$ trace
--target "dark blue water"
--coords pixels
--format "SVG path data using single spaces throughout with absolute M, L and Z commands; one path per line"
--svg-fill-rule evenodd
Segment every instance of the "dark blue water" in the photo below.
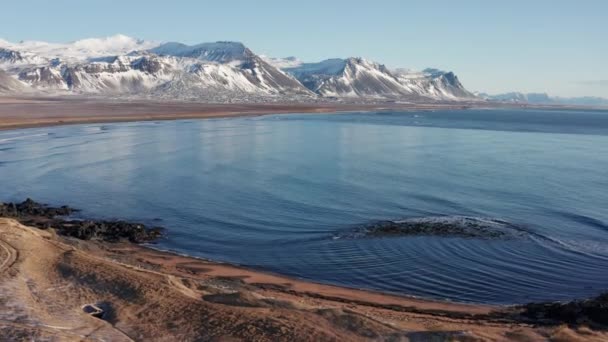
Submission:
M 23 200 L 26 196 L 53 204 L 68 204 L 84 209 L 83 216 L 151 221 L 160 217 L 169 234 L 157 247 L 222 261 L 232 262 L 322 282 L 460 301 L 507 303 L 587 297 L 608 289 L 608 112 L 594 111 L 470 110 L 464 111 L 322 115 L 280 115 L 249 118 L 84 125 L 0 132 L 0 200 Z M 398 237 L 378 239 L 333 239 L 334 234 L 376 220 L 446 215 L 502 219 L 531 232 L 525 239 L 496 240 L 435 237 Z

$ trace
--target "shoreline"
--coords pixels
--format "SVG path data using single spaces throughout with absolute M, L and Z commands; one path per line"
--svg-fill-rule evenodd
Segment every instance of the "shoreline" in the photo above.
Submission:
M 308 103 L 273 103 L 265 104 L 257 103 L 227 104 L 178 101 L 165 101 L 92 98 L 77 96 L 79 97 L 0 97 L 0 131 L 29 128 L 83 124 L 126 122 L 178 120 L 256 116 L 274 114 L 313 113 L 311 114 L 380 111 L 386 110 L 407 111 L 482 109 L 529 108 L 534 109 L 597 109 L 591 107 L 528 105 L 524 106 L 516 104 L 466 102 L 424 103 L 399 103 L 395 102 L 375 103 L 344 103 L 330 102 Z
M 0 320 L 0 332 L 9 327 L 28 336 L 61 336 L 69 339 L 86 336 L 92 339 L 131 340 L 165 339 L 196 340 L 248 340 L 255 337 L 262 341 L 373 340 L 495 340 L 542 341 L 549 337 L 584 336 L 590 341 L 607 339 L 608 333 L 587 328 L 537 324 L 518 319 L 516 310 L 511 307 L 455 303 L 413 298 L 315 283 L 237 266 L 183 256 L 125 242 L 85 241 L 57 235 L 53 230 L 43 230 L 25 226 L 12 219 L 0 218 L 0 292 L 8 301 L 0 302 L 4 315 Z M 112 314 L 98 318 L 83 311 L 88 305 Z M 18 325 L 10 320 L 11 314 L 18 318 Z
M 133 100 L 90 99 L 81 97 L 73 98 L 0 98 L 0 131 L 28 128 L 81 124 L 125 122 L 179 120 L 192 119 L 223 118 L 254 116 L 277 114 L 310 113 L 314 114 L 382 110 L 424 110 L 447 109 L 460 109 L 470 106 L 466 103 L 432 104 L 397 104 L 393 103 L 371 104 L 319 103 L 225 104 L 217 104 L 207 103 Z
M 2 203 L 0 210 L 0 240 L 0 299 L 0 331 L 8 336 L 62 337 L 68 340 L 83 338 L 118 340 L 248 340 L 255 338 L 262 341 L 375 340 L 501 341 L 505 340 L 542 341 L 551 338 L 567 341 L 578 341 L 580 336 L 591 342 L 608 339 L 608 326 L 596 323 L 595 318 L 605 319 L 605 311 L 585 311 L 574 304 L 539 303 L 522 306 L 463 303 L 421 298 L 319 283 L 237 265 L 187 256 L 134 243 L 129 234 L 135 229 L 144 243 L 154 230 L 136 223 L 120 221 L 120 229 L 108 229 L 109 221 L 89 221 L 79 226 L 62 217 L 76 210 L 69 207 L 48 207 L 28 199 L 20 204 Z M 554 312 L 561 314 L 565 307 L 564 319 L 570 317 L 574 309 L 581 310 L 570 326 L 563 324 L 569 321 L 554 320 Z M 80 227 L 94 227 L 91 235 L 74 234 Z
M 41 230 L 0 216 L 0 312 L 8 312 L 15 307 L 26 307 L 7 320 L 0 314 L 0 337 L 6 329 L 44 337 L 46 333 L 64 337 L 65 331 L 70 331 L 69 340 L 75 336 L 96 336 L 112 340 L 152 339 L 159 336 L 169 336 L 175 339 L 248 339 L 261 336 L 260 340 L 389 340 L 401 338 L 417 341 L 426 339 L 503 340 L 539 341 L 553 338 L 565 341 L 608 341 L 608 332 L 605 327 L 595 330 L 588 329 L 585 321 L 570 326 L 549 322 L 543 317 L 546 303 L 538 303 L 541 319 L 522 317 L 520 305 L 499 305 L 457 302 L 389 293 L 371 289 L 359 289 L 295 278 L 260 269 L 185 255 L 134 243 L 85 240 L 63 236 L 58 229 Z M 222 105 L 167 103 L 82 102 L 82 100 L 36 100 L 22 108 L 26 116 L 19 121 L 6 116 L 5 102 L 0 97 L 0 130 L 75 124 L 220 118 L 297 113 L 331 113 L 380 110 L 405 110 L 462 109 L 457 106 L 369 107 L 281 105 Z M 100 320 L 82 312 L 81 308 L 88 305 L 113 313 Z M 208 320 L 210 311 L 228 323 L 205 324 L 189 322 L 190 315 Z M 163 112 L 169 108 L 189 110 L 196 106 L 199 111 L 170 115 Z M 168 322 L 180 321 L 187 331 L 178 333 Z M 33 240 L 39 254 L 46 256 L 49 260 L 40 260 L 29 245 Z M 158 330 L 145 331 L 137 326 L 159 325 Z M 73 112 L 66 116 L 53 116 L 67 108 Z M 72 316 L 68 325 L 55 317 Z M 25 102 L 21 99 L 9 104 L 21 108 Z M 76 293 L 58 294 L 60 287 Z M 161 309 L 149 309 L 156 302 L 162 303 Z M 158 317 L 140 316 L 147 310 Z M 141 114 L 141 110 L 155 110 L 154 114 Z M 165 292 L 170 293 L 171 302 L 162 297 Z M 310 320 L 314 325 L 305 325 L 302 320 Z M 112 115 L 100 115 L 107 109 Z M 29 109 L 41 114 L 28 114 Z M 44 106 L 51 112 L 40 111 Z M 247 329 L 257 327 L 255 333 Z
M 211 339 L 218 336 L 246 339 L 255 337 L 265 341 L 278 340 L 361 340 L 421 336 L 425 338 L 490 338 L 496 340 L 517 334 L 536 340 L 557 334 L 579 334 L 579 330 L 556 326 L 538 326 L 511 318 L 511 308 L 503 307 L 441 302 L 319 284 L 231 265 L 196 259 L 125 242 L 113 243 L 80 240 L 58 236 L 51 230 L 41 230 L 25 226 L 12 219 L 0 218 L 0 245 L 5 251 L 0 250 L 0 293 L 9 300 L 0 304 L 5 316 L 0 321 L 0 331 L 8 326 L 37 336 L 84 335 L 94 338 L 121 340 L 119 336 L 144 340 L 162 336 L 188 340 L 197 339 Z M 88 305 L 99 306 L 112 313 L 112 317 L 96 318 L 79 309 Z M 228 325 L 208 326 L 210 311 L 216 319 L 225 319 Z M 178 333 L 164 324 L 180 321 Z M 11 313 L 19 318 L 19 326 L 9 324 Z M 235 315 L 244 321 L 237 325 L 233 320 Z M 135 315 L 143 310 L 151 311 L 149 315 Z M 608 336 L 600 332 L 591 332 L 601 338 Z M 150 332 L 140 328 L 155 325 Z M 302 320 L 316 322 L 311 327 Z M 158 310 L 150 307 L 151 302 L 159 306 Z M 234 332 L 234 325 L 244 328 Z

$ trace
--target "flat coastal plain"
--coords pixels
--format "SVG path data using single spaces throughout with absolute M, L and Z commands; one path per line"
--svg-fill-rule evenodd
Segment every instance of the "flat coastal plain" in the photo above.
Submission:
M 466 103 L 441 103 L 425 104 L 403 103 L 348 103 L 330 102 L 308 103 L 283 103 L 219 104 L 181 101 L 129 100 L 121 99 L 95 98 L 75 96 L 73 97 L 0 97 L 0 130 L 34 127 L 75 124 L 113 122 L 148 121 L 215 118 L 287 113 L 321 113 L 386 110 L 414 110 L 457 109 L 471 106 Z

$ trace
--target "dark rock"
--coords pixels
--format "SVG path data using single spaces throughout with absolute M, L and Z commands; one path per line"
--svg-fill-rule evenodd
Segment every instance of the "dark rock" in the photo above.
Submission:
M 140 243 L 153 241 L 159 238 L 162 234 L 162 228 L 158 227 L 148 228 L 144 225 L 139 223 L 133 223 L 122 221 L 96 221 L 88 220 L 86 221 L 62 221 L 56 222 L 55 228 L 63 235 L 85 240 L 96 239 L 112 242 L 116 242 L 125 239 L 131 242 Z
M 562 324 L 577 325 L 584 324 L 608 327 L 608 292 L 591 299 L 573 301 L 565 303 L 557 302 L 531 303 L 523 305 L 521 315 L 526 318 L 534 321 L 538 321 L 551 324 Z
M 34 201 L 28 198 L 23 203 L 0 203 L 0 217 L 5 217 L 14 218 L 24 225 L 31 226 L 41 229 L 45 229 L 54 228 L 59 234 L 84 240 L 96 239 L 111 242 L 117 242 L 123 240 L 127 240 L 134 243 L 141 243 L 153 241 L 161 237 L 164 228 L 158 227 L 147 228 L 145 224 L 122 221 L 92 220 L 71 220 L 64 217 L 78 211 L 67 206 L 55 207 L 51 207 Z
M 365 225 L 349 231 L 340 233 L 334 236 L 334 238 L 371 238 L 405 236 L 433 236 L 490 239 L 501 239 L 519 237 L 527 233 L 523 229 L 506 222 L 499 220 L 470 217 L 460 216 L 437 217 L 415 218 L 399 221 L 380 221 Z
M 13 217 L 15 218 L 29 216 L 35 216 L 47 218 L 53 218 L 57 216 L 67 216 L 77 211 L 67 206 L 58 207 L 58 208 L 46 206 L 46 205 L 36 202 L 29 198 L 20 203 L 0 203 L 0 216 L 5 217 Z

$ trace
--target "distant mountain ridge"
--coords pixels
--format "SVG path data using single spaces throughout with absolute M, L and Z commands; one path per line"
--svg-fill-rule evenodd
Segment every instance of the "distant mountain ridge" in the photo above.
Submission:
M 1 77 L 3 92 L 19 93 L 25 90 L 50 94 L 88 94 L 122 96 L 147 96 L 217 101 L 250 100 L 258 98 L 273 98 L 277 100 L 330 98 L 347 99 L 444 101 L 459 101 L 476 99 L 474 95 L 465 89 L 454 73 L 429 69 L 419 72 L 391 70 L 381 64 L 360 58 L 333 59 L 316 63 L 304 63 L 294 57 L 278 58 L 260 57 L 240 42 L 219 42 L 188 45 L 176 42 L 161 43 L 141 40 L 122 35 L 109 37 L 85 39 L 64 44 L 30 41 L 15 43 L 0 40 L 0 69 L 5 71 Z
M 510 92 L 507 93 L 491 95 L 484 93 L 475 93 L 478 97 L 486 100 L 503 102 L 528 104 L 563 105 L 597 106 L 608 106 L 608 98 L 585 96 L 587 97 L 555 97 L 551 96 L 546 93 L 532 93 Z
M 405 99 L 426 98 L 431 98 L 439 100 L 458 100 L 475 99 L 474 95 L 465 89 L 456 76 L 451 72 L 445 72 L 435 69 L 427 69 L 421 72 L 415 72 L 407 70 L 391 70 L 384 65 L 361 58 L 352 57 L 345 59 L 330 59 L 317 63 L 302 63 L 298 65 L 288 65 L 282 69 L 291 74 L 307 87 L 316 93 L 326 97 L 367 98 Z

